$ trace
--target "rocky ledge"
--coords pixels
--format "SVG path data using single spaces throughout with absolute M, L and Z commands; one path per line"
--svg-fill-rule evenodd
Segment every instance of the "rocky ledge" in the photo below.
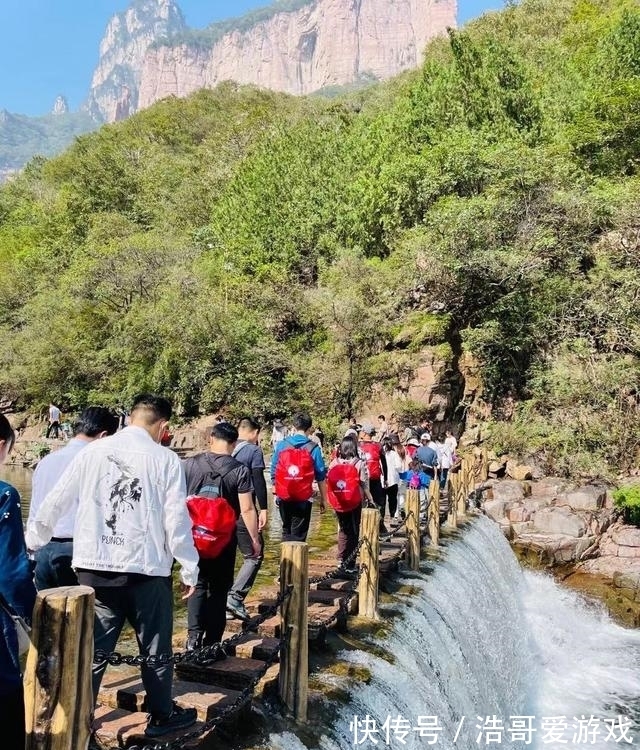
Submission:
M 611 611 L 629 624 L 640 625 L 640 529 L 623 523 L 618 510 L 614 509 L 612 494 L 605 486 L 591 485 L 576 487 L 563 478 L 548 477 L 538 481 L 490 479 L 480 487 L 483 513 L 498 523 L 521 560 L 527 565 L 552 569 L 568 583 L 583 591 L 594 593 L 605 602 Z

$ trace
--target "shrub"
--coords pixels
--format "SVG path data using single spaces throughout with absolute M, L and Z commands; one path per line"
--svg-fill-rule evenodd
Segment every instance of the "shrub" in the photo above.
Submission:
M 640 527 L 640 484 L 634 484 L 619 488 L 614 493 L 614 502 L 616 507 L 621 508 L 624 512 L 625 521 Z

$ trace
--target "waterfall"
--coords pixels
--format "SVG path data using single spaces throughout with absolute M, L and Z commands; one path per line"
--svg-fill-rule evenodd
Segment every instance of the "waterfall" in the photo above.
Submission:
M 329 675 L 322 680 L 348 691 L 348 704 L 327 705 L 326 724 L 318 728 L 316 741 L 306 745 L 292 733 L 272 735 L 267 746 L 280 750 L 371 748 L 423 748 L 428 746 L 467 749 L 500 745 L 507 748 L 628 747 L 627 737 L 640 744 L 640 632 L 619 627 L 599 607 L 557 584 L 549 575 L 522 570 L 498 527 L 482 516 L 446 545 L 442 561 L 424 564 L 421 574 L 406 574 L 399 581 L 412 587 L 411 593 L 397 595 L 397 601 L 387 606 L 396 615 L 383 643 L 370 638 L 371 650 L 341 651 L 339 659 L 364 667 L 372 675 L 368 682 Z M 367 715 L 372 734 L 364 732 Z M 428 731 L 434 721 L 440 731 Z M 358 717 L 358 732 L 354 731 L 354 717 Z

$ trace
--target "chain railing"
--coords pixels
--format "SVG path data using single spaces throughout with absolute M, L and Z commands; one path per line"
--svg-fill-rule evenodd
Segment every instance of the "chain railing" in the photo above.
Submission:
M 356 547 L 348 557 L 340 563 L 342 564 L 334 569 L 323 575 L 309 578 L 309 585 L 322 583 L 341 578 L 349 566 L 354 563 L 365 541 L 364 539 L 360 539 Z
M 109 653 L 99 650 L 95 651 L 93 660 L 95 664 L 107 664 L 113 666 L 118 666 L 124 664 L 137 667 L 146 666 L 153 668 L 165 666 L 171 663 L 178 664 L 183 662 L 201 664 L 218 660 L 222 655 L 226 656 L 226 650 L 230 647 L 235 646 L 246 634 L 247 630 L 242 630 L 233 636 L 221 642 L 182 652 L 175 652 L 171 654 L 149 655 L 148 656 L 123 654 L 116 651 Z M 288 591 L 279 593 L 274 604 L 250 621 L 251 630 L 255 630 L 268 619 L 276 615 L 280 607 L 291 595 L 293 587 L 289 586 Z
M 326 630 L 343 618 L 347 617 L 349 607 L 352 601 L 358 593 L 358 588 L 360 580 L 367 568 L 365 564 L 361 564 L 358 569 L 358 573 L 353 583 L 353 587 L 346 597 L 342 598 L 337 611 L 324 620 L 310 620 L 308 625 L 322 630 Z M 365 540 L 361 540 L 358 549 L 360 548 Z

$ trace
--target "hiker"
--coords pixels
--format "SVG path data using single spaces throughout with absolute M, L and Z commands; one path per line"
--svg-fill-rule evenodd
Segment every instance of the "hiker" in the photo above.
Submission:
M 385 505 L 388 506 L 391 522 L 394 523 L 397 517 L 399 484 L 400 480 L 399 473 L 402 469 L 402 462 L 399 455 L 395 449 L 391 438 L 385 438 L 382 442 L 383 455 L 387 466 L 387 475 L 384 489 L 385 493 Z
M 451 452 L 453 464 L 457 463 L 457 448 L 458 442 L 450 429 L 446 431 L 445 443 L 448 447 Z
M 276 419 L 273 424 L 272 432 L 270 442 L 272 450 L 276 450 L 275 449 L 278 443 L 285 439 L 287 432 L 286 427 L 281 419 Z
M 425 471 L 433 478 L 435 478 L 438 466 L 438 455 L 436 450 L 430 445 L 431 441 L 431 437 L 430 433 L 425 432 L 420 437 L 421 444 L 415 453 L 415 457 L 420 463 Z
M 31 527 L 38 512 L 45 498 L 54 487 L 66 469 L 79 452 L 95 440 L 114 434 L 118 430 L 119 418 L 103 407 L 88 407 L 81 414 L 75 426 L 75 436 L 61 449 L 53 452 L 42 458 L 35 469 L 32 479 L 32 491 L 27 528 Z M 53 535 L 50 541 L 35 553 L 35 584 L 37 590 L 66 586 L 78 585 L 78 579 L 71 565 L 73 554 L 73 536 L 79 499 L 76 497 L 68 512 L 58 518 L 53 529 Z
M 262 564 L 264 551 L 264 539 L 261 533 L 268 523 L 268 495 L 264 472 L 266 467 L 263 451 L 259 445 L 260 423 L 252 417 L 244 417 L 238 425 L 238 440 L 231 455 L 250 471 L 253 488 L 253 502 L 258 504 L 258 536 L 260 543 L 260 551 L 257 555 L 253 546 L 253 541 L 242 516 L 238 518 L 236 528 L 237 544 L 243 559 L 243 563 L 235 578 L 227 597 L 226 609 L 229 614 L 243 620 L 247 620 L 249 616 L 245 607 L 244 602 L 253 584 Z
M 188 616 L 188 629 L 187 650 L 195 649 L 221 642 L 226 625 L 227 598 L 233 585 L 239 521 L 241 517 L 244 529 L 241 533 L 249 537 L 252 553 L 255 558 L 262 556 L 262 545 L 258 530 L 258 519 L 253 499 L 253 486 L 249 468 L 231 455 L 238 438 L 238 431 L 231 423 L 223 422 L 214 425 L 210 431 L 209 451 L 199 454 L 184 461 L 188 495 L 207 499 L 203 506 L 212 505 L 211 501 L 220 498 L 225 502 L 217 504 L 223 508 L 231 509 L 229 533 L 221 549 L 213 551 L 211 556 L 205 556 L 200 548 L 199 569 L 195 595 L 187 602 Z M 192 513 L 193 527 L 200 525 Z M 228 531 L 214 527 L 211 531 Z M 244 539 L 243 548 L 248 549 Z
M 414 437 L 410 437 L 405 443 L 406 452 L 407 452 L 410 458 L 413 458 L 421 444 L 419 440 Z
M 24 698 L 17 629 L 12 615 L 17 614 L 30 623 L 36 595 L 25 544 L 20 506 L 20 496 L 13 486 L 0 480 L 0 558 L 2 562 L 0 569 L 0 723 L 4 733 L 3 746 L 7 750 L 25 750 L 25 715 Z M 0 466 L 5 462 L 15 443 L 15 433 L 6 417 L 0 413 Z
M 336 513 L 339 528 L 338 533 L 338 558 L 340 562 L 340 573 L 349 577 L 355 575 L 356 571 L 355 559 L 351 559 L 358 544 L 361 515 L 363 500 L 372 501 L 369 489 L 367 464 L 365 460 L 358 456 L 357 442 L 346 436 L 340 444 L 337 457 L 330 464 L 327 475 L 327 487 L 328 501 Z
M 193 542 L 190 520 L 185 503 L 186 494 L 185 477 L 179 456 L 158 444 L 173 412 L 170 402 L 161 396 L 142 394 L 135 398 L 130 414 L 130 425 L 114 435 L 95 441 L 79 452 L 42 504 L 27 535 L 29 549 L 39 549 L 51 539 L 57 520 L 79 502 L 73 534 L 73 564 L 80 584 L 95 589 L 94 648 L 109 653 L 113 651 L 125 621 L 133 627 L 141 657 L 172 655 L 173 614 L 172 565 L 175 558 L 180 565 L 185 600 L 193 595 L 198 574 L 198 555 Z M 181 708 L 172 701 L 173 663 L 143 664 L 141 671 L 149 717 L 145 731 L 147 737 L 157 737 L 194 725 L 197 710 Z M 96 701 L 107 661 L 93 665 L 93 694 Z
M 382 443 L 385 438 L 389 437 L 390 432 L 385 416 L 382 414 L 378 416 L 378 428 L 376 432 L 377 438 L 377 442 Z
M 453 454 L 450 448 L 450 446 L 441 435 L 435 442 L 439 465 L 440 470 L 439 474 L 440 480 L 440 491 L 446 491 L 449 472 L 453 464 Z
M 48 415 L 48 426 L 46 434 L 46 439 L 50 439 L 51 433 L 55 433 L 54 438 L 57 439 L 59 438 L 60 425 L 61 411 L 52 401 L 49 406 Z
M 424 470 L 419 459 L 416 458 L 411 461 L 409 469 L 402 478 L 406 481 L 408 489 L 417 489 L 419 492 L 421 520 L 426 520 L 428 504 L 428 489 L 433 478 Z
M 373 436 L 375 431 L 372 425 L 364 425 L 361 430 L 360 437 L 360 447 L 366 459 L 369 476 L 370 491 L 373 501 L 379 510 L 381 515 L 380 528 L 380 533 L 388 533 L 384 523 L 384 517 L 386 500 L 386 496 L 383 482 L 386 483 L 387 477 L 387 467 L 385 457 L 380 444 L 373 442 Z
M 271 462 L 271 477 L 282 522 L 282 541 L 306 541 L 311 517 L 313 494 L 313 480 L 317 481 L 320 498 L 319 503 L 320 512 L 324 513 L 327 501 L 326 470 L 321 448 L 308 438 L 312 427 L 311 417 L 306 413 L 302 412 L 295 415 L 293 419 L 294 434 L 286 438 L 276 445 Z
M 405 516 L 405 511 L 407 484 L 403 476 L 410 469 L 411 457 L 406 447 L 400 441 L 397 435 L 392 438 L 392 448 L 397 455 L 399 460 L 398 474 L 397 515 L 404 520 Z

